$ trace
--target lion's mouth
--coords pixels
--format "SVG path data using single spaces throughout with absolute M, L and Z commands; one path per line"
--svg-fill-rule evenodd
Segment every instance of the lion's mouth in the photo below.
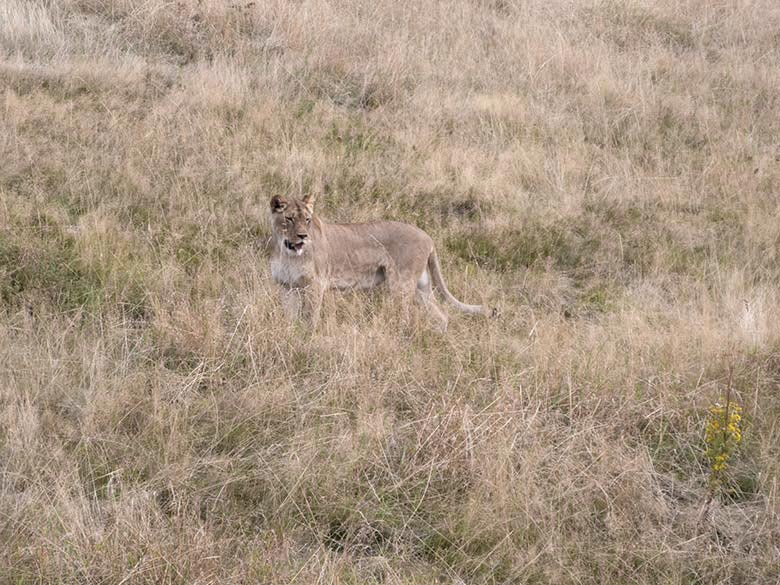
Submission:
M 284 246 L 292 252 L 296 253 L 298 255 L 302 254 L 305 242 L 302 240 L 297 243 L 293 243 L 286 239 L 284 241 Z

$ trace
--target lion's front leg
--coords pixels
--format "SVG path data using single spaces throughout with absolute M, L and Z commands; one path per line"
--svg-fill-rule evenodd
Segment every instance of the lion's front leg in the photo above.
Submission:
M 283 287 L 281 290 L 281 300 L 287 318 L 292 322 L 302 321 L 314 328 L 317 324 L 319 320 L 324 291 L 324 287 L 318 284 L 312 284 L 305 287 Z
M 285 314 L 289 321 L 293 322 L 297 321 L 301 318 L 303 303 L 303 289 L 284 286 L 280 287 L 280 298 Z
M 314 283 L 304 288 L 303 299 L 303 312 L 312 329 L 314 329 L 318 324 L 321 312 L 323 298 L 325 290 L 325 286 L 319 283 Z

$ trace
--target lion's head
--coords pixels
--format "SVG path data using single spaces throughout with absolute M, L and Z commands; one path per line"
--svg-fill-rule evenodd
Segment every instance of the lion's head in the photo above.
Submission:
M 310 230 L 312 222 L 315 197 L 310 194 L 300 200 L 292 198 L 286 199 L 279 196 L 273 196 L 270 202 L 272 228 L 284 251 L 292 255 L 301 256 L 311 243 L 311 235 Z

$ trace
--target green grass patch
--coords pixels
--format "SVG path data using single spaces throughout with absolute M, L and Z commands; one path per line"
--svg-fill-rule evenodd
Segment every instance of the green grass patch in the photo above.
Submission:
M 311 95 L 321 100 L 326 100 L 344 108 L 352 110 L 371 111 L 390 104 L 397 98 L 399 93 L 403 88 L 380 76 L 361 74 L 337 64 L 305 68 L 299 73 L 301 84 L 306 90 L 307 95 Z
M 675 17 L 661 13 L 633 2 L 608 1 L 599 4 L 593 8 L 584 8 L 581 13 L 586 22 L 590 23 L 597 36 L 614 44 L 620 49 L 629 50 L 647 49 L 649 45 L 660 44 L 671 48 L 678 52 L 694 49 L 696 41 L 693 31 L 688 23 Z
M 614 287 L 607 283 L 598 282 L 585 288 L 580 293 L 577 300 L 577 309 L 582 312 L 587 313 L 607 313 L 613 310 L 618 294 Z
M 463 260 L 476 263 L 487 268 L 500 271 L 511 271 L 549 262 L 558 268 L 566 270 L 578 269 L 590 263 L 592 254 L 598 249 L 598 239 L 591 234 L 586 233 L 574 226 L 568 227 L 557 224 L 545 224 L 529 221 L 521 226 L 507 226 L 488 231 L 472 228 L 453 235 L 445 241 L 448 250 Z
M 82 306 L 95 307 L 102 299 L 102 290 L 98 275 L 84 267 L 79 258 L 73 239 L 53 227 L 37 232 L 31 228 L 26 237 L 0 233 L 0 298 L 6 306 L 17 307 L 30 302 L 45 301 L 60 310 L 71 310 Z
M 341 149 L 347 156 L 354 156 L 361 153 L 379 154 L 388 150 L 394 145 L 394 141 L 388 136 L 369 126 L 359 117 L 352 116 L 346 119 L 333 121 L 325 135 L 325 142 L 329 147 Z

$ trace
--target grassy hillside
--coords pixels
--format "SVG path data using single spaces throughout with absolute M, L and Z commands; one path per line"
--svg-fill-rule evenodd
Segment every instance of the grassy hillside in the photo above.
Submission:
M 773 0 L 718 2 L 703 0 L 402 0 L 398 1 L 4 0 L 0 3 L 0 583 L 563 583 L 642 584 L 774 583 L 780 580 L 780 45 L 780 9 Z M 268 199 L 275 194 L 301 195 L 325 178 L 331 182 L 318 211 L 330 220 L 400 219 L 425 227 L 436 241 L 450 288 L 460 299 L 500 306 L 503 317 L 490 322 L 450 313 L 450 330 L 442 336 L 422 317 L 411 326 L 398 326 L 395 306 L 380 294 L 329 295 L 321 327 L 311 336 L 285 322 L 268 269 Z M 742 409 L 742 439 L 722 472 L 707 455 L 709 409 L 724 399 L 728 387 Z

